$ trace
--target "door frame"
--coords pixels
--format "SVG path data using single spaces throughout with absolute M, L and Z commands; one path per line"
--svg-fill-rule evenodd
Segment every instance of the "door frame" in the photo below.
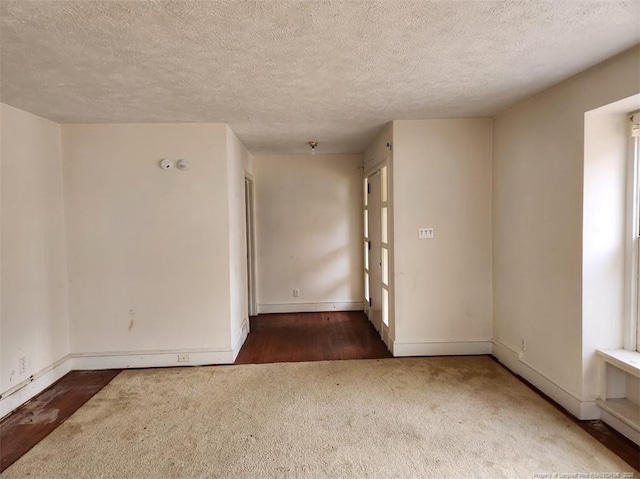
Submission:
M 382 337 L 384 325 L 382 319 L 382 273 L 381 268 L 382 254 L 381 250 L 382 240 L 382 227 L 381 220 L 382 198 L 382 167 L 378 167 L 365 174 L 366 202 L 363 209 L 366 212 L 367 224 L 364 236 L 367 250 L 365 252 L 368 265 L 364 264 L 365 292 L 365 312 L 369 320 Z M 373 177 L 378 181 L 378 188 L 374 194 L 371 187 Z M 372 210 L 372 197 L 375 193 L 379 196 L 375 201 L 378 210 Z M 376 237 L 379 243 L 377 248 L 372 245 L 372 237 Z M 374 264 L 374 258 L 377 258 L 379 264 Z M 377 231 L 373 233 L 373 228 L 377 226 Z M 372 221 L 375 215 L 376 220 Z
M 244 178 L 245 228 L 246 249 L 247 261 L 247 284 L 248 312 L 249 316 L 257 316 L 257 310 L 256 270 L 255 224 L 254 181 L 253 176 L 245 171 Z
M 395 328 L 393 284 L 393 230 L 391 161 L 391 155 L 389 155 L 364 172 L 363 180 L 366 202 L 363 206 L 363 210 L 368 212 L 370 230 L 371 224 L 371 215 L 379 215 L 380 225 L 380 257 L 381 265 L 380 284 L 373 285 L 371 274 L 371 254 L 368 255 L 369 268 L 364 267 L 364 271 L 368 276 L 363 275 L 363 280 L 368 279 L 368 295 L 370 299 L 373 288 L 380 291 L 380 305 L 381 313 L 380 318 L 372 318 L 371 307 L 366 298 L 367 294 L 365 290 L 365 313 L 370 321 L 374 326 L 389 349 L 392 350 L 392 346 Z M 379 210 L 375 212 L 371 211 L 371 202 L 367 195 L 368 180 L 375 175 L 380 175 Z M 386 242 L 383 241 L 382 232 L 383 224 L 382 209 L 386 209 Z M 382 250 L 386 250 L 386 284 L 383 272 L 382 263 L 384 263 Z M 365 236 L 366 248 L 370 245 L 371 231 L 369 230 L 369 236 Z M 383 199 L 383 182 L 386 182 L 386 198 Z M 386 301 L 382 298 L 386 290 Z M 386 310 L 386 324 L 385 321 L 385 314 L 382 310 Z M 363 264 L 366 257 L 363 256 Z

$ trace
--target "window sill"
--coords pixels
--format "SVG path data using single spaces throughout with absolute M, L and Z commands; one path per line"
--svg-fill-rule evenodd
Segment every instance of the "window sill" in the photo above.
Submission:
M 627 396 L 627 388 L 632 387 L 628 381 L 629 376 L 640 378 L 640 352 L 620 349 L 616 350 L 597 350 L 600 361 L 600 394 L 597 403 L 603 413 L 602 419 L 634 442 L 640 445 L 640 406 L 637 402 L 637 395 Z M 621 376 L 609 370 L 608 365 L 626 374 Z
M 636 377 L 640 377 L 640 352 L 621 349 L 615 350 L 597 350 L 597 354 L 601 356 L 606 363 L 608 363 L 625 372 Z

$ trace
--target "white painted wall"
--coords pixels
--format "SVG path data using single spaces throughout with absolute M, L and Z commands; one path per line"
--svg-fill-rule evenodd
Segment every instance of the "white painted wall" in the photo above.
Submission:
M 254 157 L 256 205 L 257 267 L 259 312 L 301 311 L 348 309 L 362 310 L 363 305 L 362 166 L 362 155 L 309 155 Z M 293 298 L 293 288 L 300 289 L 300 297 Z
M 488 352 L 492 335 L 491 320 L 491 119 L 463 119 L 459 120 L 435 120 L 393 121 L 393 174 L 395 286 L 395 339 L 393 351 L 395 355 L 439 354 L 470 354 Z M 418 240 L 418 227 L 435 227 L 435 238 L 431 240 Z
M 4 360 L 2 342 L 2 326 L 3 322 L 2 317 L 3 317 L 2 313 L 3 309 L 2 304 L 2 231 L 2 210 L 3 198 L 2 191 L 3 149 L 3 136 L 2 132 L 3 118 L 3 109 L 4 105 L 0 103 L 0 394 L 4 393 L 5 390 L 3 378 L 5 373 L 3 368 Z M 1 418 L 5 414 L 0 414 Z
M 222 124 L 95 124 L 91 125 L 63 125 L 62 129 L 70 286 L 71 342 L 72 352 L 95 358 L 112 354 L 125 358 L 126 365 L 166 365 L 176 363 L 176 351 L 191 351 L 200 363 L 231 361 L 229 221 L 227 159 L 227 127 Z M 191 164 L 190 171 L 163 170 L 157 166 L 160 158 L 187 159 Z M 116 364 L 97 360 L 78 362 L 85 367 Z M 163 355 L 163 360 L 149 360 L 150 355 Z
M 63 198 L 60 127 L 52 122 L 4 104 L 0 104 L 1 144 L 1 223 L 1 271 L 2 297 L 0 321 L 0 391 L 3 395 L 33 375 L 37 375 L 66 357 L 69 352 L 69 318 Z M 22 356 L 26 358 L 26 372 L 19 373 L 19 360 Z M 0 416 L 9 411 L 1 407 Z
M 249 311 L 248 306 L 247 252 L 246 243 L 245 208 L 245 196 L 244 187 L 245 175 L 253 175 L 253 157 L 227 125 L 226 130 L 227 164 L 229 205 L 229 258 L 231 343 L 236 356 L 248 332 Z
M 619 208 L 620 197 L 610 199 L 600 212 L 590 195 L 600 168 L 594 159 L 588 161 L 586 170 L 584 152 L 585 112 L 637 93 L 640 88 L 640 48 L 635 48 L 547 90 L 497 116 L 494 122 L 493 193 L 493 218 L 494 340 L 498 349 L 511 357 L 512 368 L 522 368 L 520 373 L 536 375 L 539 387 L 555 389 L 562 396 L 561 403 L 575 414 L 585 418 L 598 408 L 578 404 L 592 399 L 592 381 L 583 381 L 583 364 L 590 375 L 594 343 L 589 339 L 595 331 L 583 335 L 583 305 L 596 308 L 585 295 L 591 293 L 596 284 L 590 281 L 595 270 L 585 270 L 585 288 L 583 292 L 583 247 L 597 254 L 601 253 L 582 228 Z M 613 185 L 621 183 L 620 175 L 613 171 L 606 178 Z M 613 307 L 612 315 L 617 313 L 619 298 L 597 306 Z M 521 338 L 526 338 L 526 351 L 520 352 Z M 610 260 L 619 267 L 619 258 Z M 583 351 L 583 338 L 588 349 Z M 587 207 L 583 212 L 583 198 Z

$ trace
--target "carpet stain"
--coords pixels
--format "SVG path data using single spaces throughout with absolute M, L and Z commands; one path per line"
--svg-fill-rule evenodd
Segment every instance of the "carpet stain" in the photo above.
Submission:
M 73 436 L 79 434 L 81 434 L 84 430 L 83 426 L 80 424 L 74 423 L 70 423 L 69 425 L 65 427 L 65 429 L 64 433 L 68 436 Z

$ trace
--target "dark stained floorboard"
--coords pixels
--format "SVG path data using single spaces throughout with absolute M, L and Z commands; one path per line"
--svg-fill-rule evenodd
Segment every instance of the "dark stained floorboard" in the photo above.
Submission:
M 121 370 L 105 370 L 103 371 L 72 371 L 28 402 L 9 415 L 0 422 L 0 473 L 6 469 L 45 437 L 69 417 L 114 378 Z
M 326 312 L 324 313 L 293 313 L 261 315 L 250 319 L 251 331 L 234 364 L 245 364 L 354 359 L 367 359 L 388 358 L 393 357 L 363 312 Z

